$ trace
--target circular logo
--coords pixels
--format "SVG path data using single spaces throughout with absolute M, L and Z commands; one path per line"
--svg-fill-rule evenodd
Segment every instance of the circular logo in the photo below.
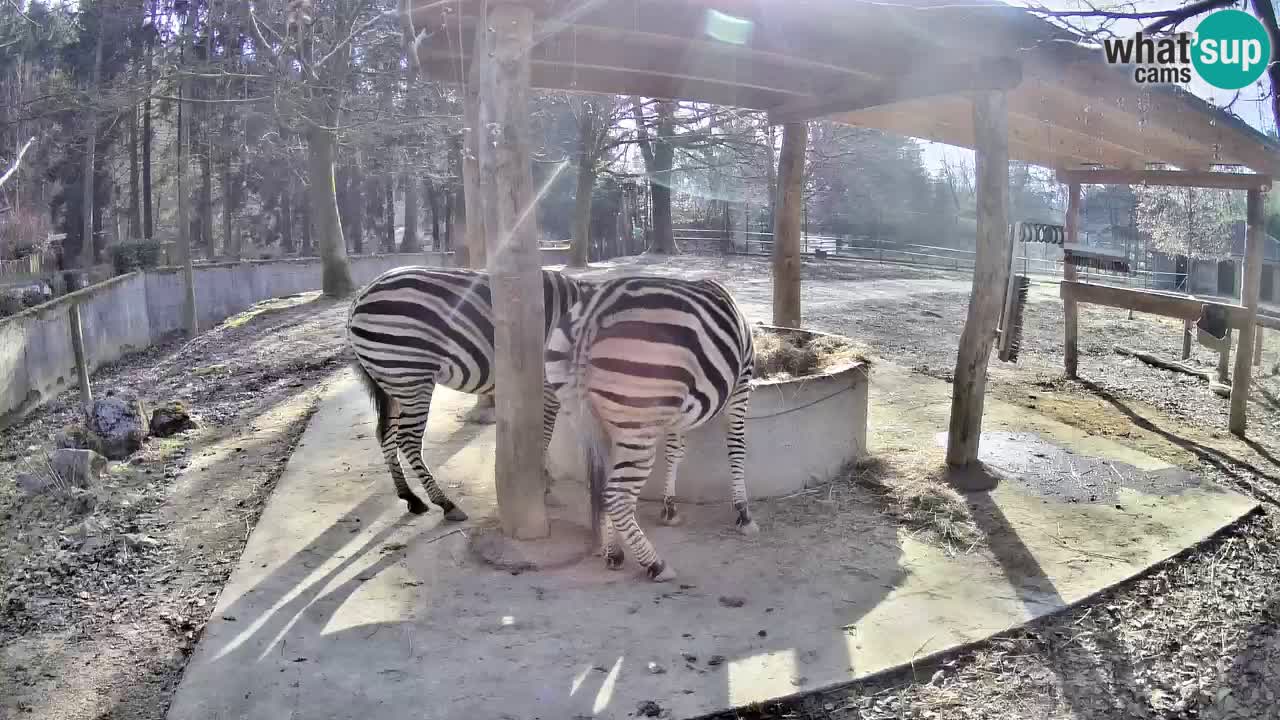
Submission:
M 1199 74 L 1209 85 L 1226 90 L 1237 90 L 1256 82 L 1261 76 L 1271 60 L 1272 49 L 1269 37 L 1261 22 L 1251 14 L 1240 10 L 1221 10 L 1210 14 L 1201 21 L 1196 30 L 1197 38 L 1193 41 L 1192 62 Z

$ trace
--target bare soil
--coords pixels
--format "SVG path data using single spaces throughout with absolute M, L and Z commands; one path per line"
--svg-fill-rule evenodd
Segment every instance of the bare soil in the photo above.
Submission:
M 55 492 L 31 497 L 17 490 L 13 475 L 41 461 L 55 431 L 78 415 L 78 393 L 69 391 L 0 435 L 0 687 L 0 718 L 163 718 L 186 662 L 266 500 L 315 406 L 326 376 L 339 366 L 346 305 L 307 295 L 265 302 L 186 343 L 178 338 L 94 373 L 94 393 L 129 390 L 150 401 L 183 400 L 192 410 L 200 427 L 166 439 L 152 438 L 128 462 L 112 463 L 87 502 L 71 503 Z

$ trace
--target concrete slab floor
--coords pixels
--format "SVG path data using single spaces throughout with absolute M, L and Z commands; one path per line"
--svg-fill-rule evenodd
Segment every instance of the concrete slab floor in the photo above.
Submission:
M 804 515 L 809 497 L 754 502 L 761 535 L 747 539 L 734 532 L 728 505 L 687 506 L 687 524 L 679 529 L 656 526 L 656 505 L 642 504 L 642 520 L 651 538 L 681 575 L 673 584 L 651 584 L 630 561 L 622 572 L 608 572 L 594 556 L 560 570 L 512 574 L 482 565 L 469 553 L 467 533 L 495 513 L 492 474 L 494 427 L 462 424 L 473 398 L 438 390 L 426 445 L 427 461 L 474 520 L 462 525 L 442 524 L 440 513 L 411 518 L 394 494 L 373 436 L 373 412 L 354 378 L 343 375 L 312 420 L 221 597 L 169 711 L 170 720 L 221 718 L 379 718 L 556 720 L 636 717 L 639 703 L 654 701 L 667 717 L 686 718 L 858 679 L 983 638 L 1083 599 L 1195 543 L 1253 509 L 1252 500 L 1197 482 L 1167 484 L 1156 494 L 1115 482 L 1099 502 L 1070 501 L 1032 482 L 1009 482 L 969 500 L 992 549 L 953 556 L 904 534 L 871 507 Z M 932 445 L 947 421 L 948 385 L 879 363 L 872 376 L 872 450 Z M 1040 441 L 1127 463 L 1138 470 L 1159 470 L 1163 463 L 988 399 L 988 427 L 1036 431 Z M 586 525 L 584 490 L 574 485 L 557 489 L 567 506 L 553 513 Z M 1015 438 L 1004 437 L 994 461 L 1029 468 Z M 1027 444 L 1032 457 L 1052 446 Z

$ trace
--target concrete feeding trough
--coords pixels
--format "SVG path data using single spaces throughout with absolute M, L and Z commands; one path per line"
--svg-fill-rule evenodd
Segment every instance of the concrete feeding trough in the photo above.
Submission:
M 853 358 L 821 367 L 811 374 L 795 377 L 767 378 L 754 381 L 746 428 L 747 438 L 746 482 L 750 499 L 781 496 L 825 483 L 834 477 L 845 465 L 867 454 L 867 433 L 869 364 L 861 359 Z M 729 503 L 731 487 L 726 441 L 727 418 L 723 415 L 718 419 L 687 434 L 687 453 L 680 466 L 676 490 L 677 500 L 686 503 Z M 580 453 L 570 422 L 561 417 L 551 442 L 551 470 L 558 477 L 583 481 Z M 661 449 L 640 498 L 661 501 L 667 465 Z M 821 338 L 847 343 L 847 339 L 837 335 L 757 324 L 755 329 L 803 338 L 802 343 Z

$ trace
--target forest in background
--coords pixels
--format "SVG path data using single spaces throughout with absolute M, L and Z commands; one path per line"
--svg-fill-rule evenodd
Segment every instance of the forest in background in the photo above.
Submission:
M 461 89 L 419 74 L 394 3 L 387 0 L 295 0 L 261 3 L 202 0 L 85 0 L 78 4 L 32 0 L 0 1 L 0 168 L 13 168 L 0 185 L 0 262 L 39 253 L 54 257 L 58 269 L 110 265 L 117 270 L 182 258 L 186 246 L 197 261 L 319 255 L 336 262 L 349 253 L 465 250 L 466 205 L 461 172 L 468 151 Z M 532 158 L 540 236 L 549 243 L 574 241 L 573 262 L 639 252 L 678 252 L 675 227 L 771 232 L 780 134 L 760 112 L 650 98 L 534 92 L 529 107 L 535 147 Z M 809 134 L 804 191 L 806 233 L 970 249 L 974 208 L 973 167 L 960 155 L 927 169 L 918 141 L 861 128 L 814 121 Z M 1123 216 L 1103 226 L 1136 228 L 1176 250 L 1190 236 L 1210 235 L 1239 212 L 1238 203 L 1209 194 L 1181 199 L 1181 206 L 1207 209 L 1170 214 L 1180 198 L 1148 198 L 1143 213 L 1131 189 L 1089 188 L 1085 205 Z M 1060 223 L 1065 194 L 1048 169 L 1015 162 L 1009 168 L 1012 219 Z M 1272 206 L 1270 226 L 1280 228 L 1280 213 Z M 418 42 L 446 42 L 428 32 Z

